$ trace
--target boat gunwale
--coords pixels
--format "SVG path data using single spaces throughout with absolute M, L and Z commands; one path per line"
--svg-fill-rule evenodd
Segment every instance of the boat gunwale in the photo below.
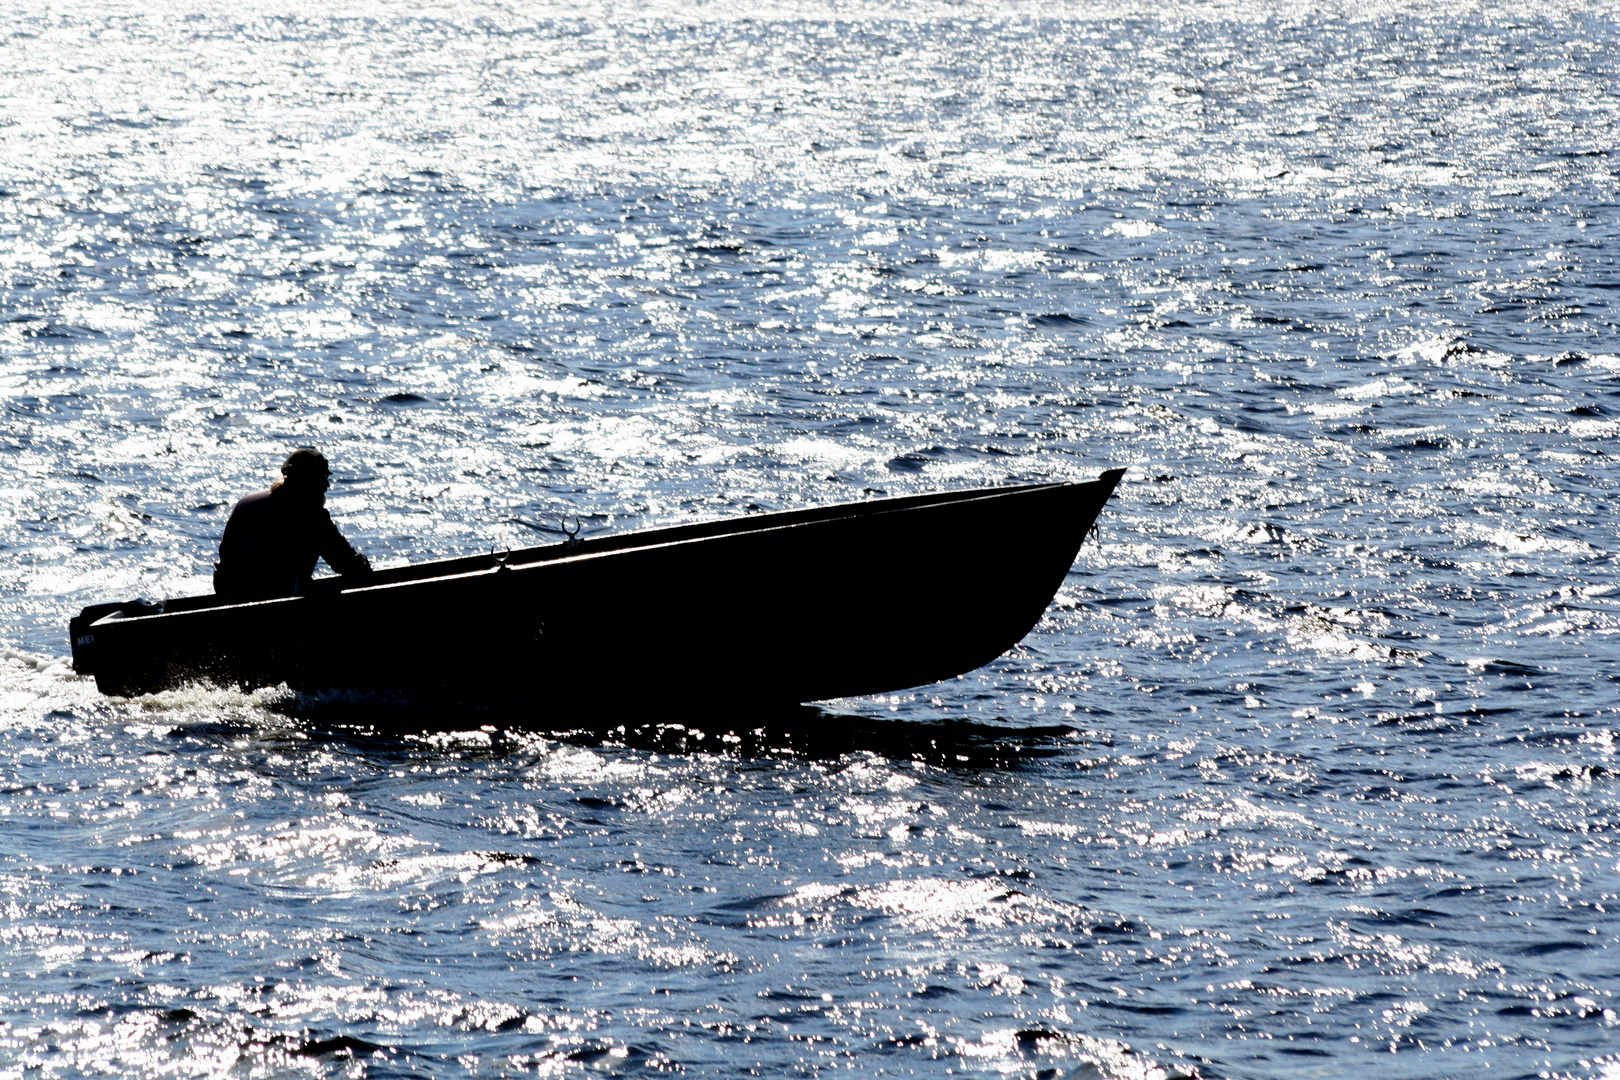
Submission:
M 728 538 L 764 534 L 815 525 L 928 509 L 1106 482 L 1112 474 L 1123 474 L 1125 469 L 1109 469 L 1092 481 L 1053 481 L 1000 488 L 941 493 L 777 512 L 760 518 L 739 518 L 737 523 L 760 522 L 757 526 L 703 536 L 695 536 L 529 560 L 515 565 L 509 562 L 463 571 L 368 585 L 325 587 L 319 593 L 204 606 L 181 611 L 161 611 L 120 618 L 122 608 L 92 622 L 87 628 L 107 629 L 122 625 L 149 624 L 155 620 L 195 616 L 303 601 L 319 601 L 363 593 L 376 594 L 401 587 L 472 580 L 504 573 L 513 573 L 560 565 L 573 565 L 635 551 L 651 551 Z M 770 517 L 814 512 L 825 510 L 828 516 L 769 525 Z M 648 530 L 642 535 L 720 524 L 728 519 Z M 508 559 L 520 553 L 537 553 L 567 549 L 565 545 L 542 545 L 508 553 Z M 493 556 L 455 556 L 443 562 Z M 321 583 L 342 581 L 341 577 L 323 578 Z M 433 561 L 417 564 L 417 568 L 433 566 Z M 638 534 L 631 532 L 617 535 L 624 539 Z M 599 541 L 617 539 L 609 535 Z M 833 513 L 840 510 L 852 511 L 844 514 Z

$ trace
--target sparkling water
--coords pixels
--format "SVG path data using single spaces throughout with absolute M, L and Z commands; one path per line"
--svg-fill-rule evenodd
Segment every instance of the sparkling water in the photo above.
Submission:
M 9 7 L 0 46 L 0 609 L 0 1076 L 483 1076 L 600 1074 L 1209 1077 L 1619 1076 L 1618 587 L 1620 31 L 1612 5 L 841 3 L 288 5 L 88 2 Z M 334 519 L 380 565 L 555 541 L 577 516 L 589 535 L 872 497 L 1130 472 L 1047 615 L 1022 645 L 984 670 L 938 685 L 775 715 L 732 697 L 682 701 L 626 676 L 587 713 L 415 714 L 408 703 L 199 687 L 138 700 L 107 700 L 68 667 L 67 619 L 89 602 L 203 593 L 228 508 L 302 444 L 332 458 Z M 817 584 L 782 566 L 780 618 L 824 601 Z M 457 637 L 443 649 L 477 683 L 481 643 Z M 989 530 L 984 558 L 1018 559 L 1021 536 Z M 854 622 L 909 598 L 875 594 L 847 611 Z M 404 716 L 423 736 L 383 737 Z

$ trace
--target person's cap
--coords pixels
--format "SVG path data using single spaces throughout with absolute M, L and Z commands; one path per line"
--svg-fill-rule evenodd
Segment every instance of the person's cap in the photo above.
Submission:
M 319 452 L 310 448 L 301 448 L 296 450 L 286 458 L 280 469 L 283 476 L 288 477 L 307 475 L 327 475 L 330 471 L 327 459 Z

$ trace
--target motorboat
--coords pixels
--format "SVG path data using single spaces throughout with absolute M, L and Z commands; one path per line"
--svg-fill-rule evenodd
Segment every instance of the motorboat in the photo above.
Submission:
M 890 692 L 953 678 L 988 663 L 1018 643 L 1042 617 L 1125 470 L 1115 469 L 1088 483 L 1045 483 L 888 498 L 646 530 L 383 569 L 364 577 L 315 578 L 300 596 L 236 603 L 215 595 L 87 606 L 71 623 L 74 665 L 108 695 L 131 697 L 203 682 L 246 690 L 284 685 L 297 692 L 351 691 L 433 703 L 579 704 L 627 696 L 709 695 L 772 706 Z

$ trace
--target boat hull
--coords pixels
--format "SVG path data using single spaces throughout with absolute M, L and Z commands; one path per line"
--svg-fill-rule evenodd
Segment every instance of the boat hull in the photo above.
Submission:
M 1039 620 L 1122 473 L 1115 471 L 1090 484 L 1051 484 L 870 502 L 647 532 L 489 557 L 452 560 L 380 574 L 364 587 L 326 586 L 299 597 L 230 606 L 208 597 L 169 602 L 161 612 L 89 607 L 74 623 L 75 660 L 110 695 L 131 696 L 203 681 L 246 689 L 284 684 L 298 691 L 353 690 L 437 702 L 601 703 L 630 696 L 713 695 L 762 704 L 784 704 L 879 693 L 940 681 L 980 667 L 1017 643 Z

